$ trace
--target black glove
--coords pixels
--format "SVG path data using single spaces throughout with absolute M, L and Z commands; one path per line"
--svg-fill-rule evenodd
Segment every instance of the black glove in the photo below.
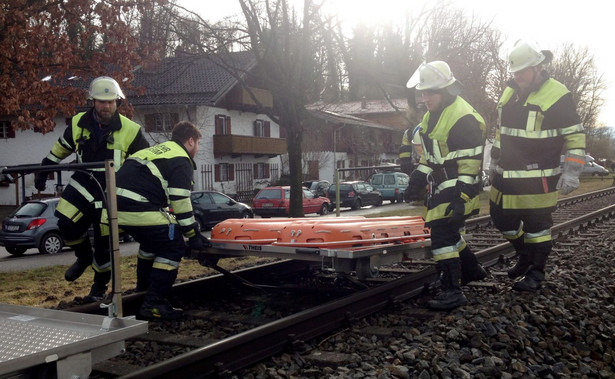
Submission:
M 418 170 L 414 170 L 411 174 L 409 180 L 408 185 L 404 192 L 404 201 L 409 202 L 421 199 L 421 195 L 427 183 L 426 178 L 426 174 Z
M 465 201 L 460 197 L 453 200 L 445 210 L 445 215 L 448 215 L 451 211 L 452 213 L 448 221 L 450 223 L 462 223 L 465 218 Z
M 400 158 L 400 171 L 409 175 L 411 174 L 414 169 L 414 165 L 411 158 Z
M 448 206 L 445 211 L 445 216 L 450 214 L 449 223 L 462 223 L 465 218 L 465 205 L 469 200 L 478 195 L 478 190 L 477 192 L 476 186 L 468 185 L 460 181 L 457 181 L 455 189 L 455 194 L 451 202 Z
M 209 247 L 211 247 L 211 244 L 207 238 L 200 233 L 197 233 L 196 235 L 188 239 L 188 246 L 190 249 L 197 250 L 203 250 Z
M 42 191 L 46 189 L 46 183 L 48 176 L 48 172 L 39 172 L 35 174 L 35 180 L 34 185 L 37 190 Z

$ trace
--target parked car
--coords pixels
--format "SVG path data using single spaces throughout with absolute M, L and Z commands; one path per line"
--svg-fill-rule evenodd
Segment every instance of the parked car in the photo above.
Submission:
M 596 160 L 590 155 L 588 153 L 585 157 L 585 164 L 582 170 L 581 175 L 586 176 L 605 176 L 609 174 L 608 170 L 596 162 Z M 561 154 L 560 161 L 560 167 L 563 168 L 565 156 Z
M 261 189 L 254 198 L 252 206 L 256 214 L 262 217 L 285 216 L 289 216 L 290 196 L 290 186 L 272 186 Z M 317 213 L 323 215 L 328 214 L 331 208 L 330 200 L 326 197 L 318 196 L 314 195 L 309 189 L 303 187 L 303 208 L 304 214 Z
M 306 181 L 302 182 L 302 185 L 308 189 L 313 193 L 318 196 L 326 196 L 327 191 L 330 186 L 331 185 L 329 181 L 325 180 L 308 180 L 310 181 Z
M 215 225 L 220 222 L 230 218 L 254 218 L 254 213 L 251 207 L 245 203 L 239 202 L 222 193 L 215 191 L 195 191 L 191 193 L 191 200 L 195 217 L 200 226 L 200 230 L 210 229 Z
M 60 198 L 50 198 L 46 199 L 34 200 L 25 202 L 6 218 L 2 222 L 2 226 L 0 232 L 0 246 L 4 246 L 8 253 L 14 255 L 23 255 L 27 249 L 33 248 L 37 248 L 41 254 L 55 254 L 62 250 L 64 243 L 60 235 L 57 216 L 53 215 Z
M 583 168 L 581 175 L 601 176 L 605 176 L 609 174 L 609 171 L 605 168 L 594 161 L 590 162 L 586 162 L 585 166 Z
M 369 182 L 376 190 L 381 192 L 383 200 L 389 200 L 393 203 L 398 202 L 403 202 L 403 194 L 408 185 L 409 175 L 401 172 L 383 172 L 372 175 Z
M 381 192 L 376 190 L 372 185 L 364 181 L 344 181 L 340 183 L 340 208 L 345 207 L 350 207 L 355 210 L 359 209 L 364 206 L 373 205 L 378 206 L 382 205 L 383 199 Z M 336 195 L 336 187 L 335 183 L 329 187 L 327 196 L 331 201 L 332 207 L 335 207 Z

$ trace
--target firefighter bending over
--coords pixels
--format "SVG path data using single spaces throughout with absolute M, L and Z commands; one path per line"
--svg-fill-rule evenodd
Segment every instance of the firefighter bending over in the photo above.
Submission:
M 200 250 L 209 245 L 208 240 L 201 234 L 194 216 L 190 196 L 195 165 L 193 158 L 198 152 L 201 134 L 197 127 L 190 122 L 182 121 L 174 126 L 171 140 L 140 151 L 131 156 L 117 174 L 117 189 L 118 221 L 119 226 L 133 236 L 140 244 L 137 266 L 137 290 L 147 290 L 145 299 L 138 313 L 143 317 L 153 319 L 176 319 L 182 317 L 183 311 L 172 306 L 167 299 L 177 275 L 180 262 L 186 251 L 184 236 L 188 238 L 189 248 Z

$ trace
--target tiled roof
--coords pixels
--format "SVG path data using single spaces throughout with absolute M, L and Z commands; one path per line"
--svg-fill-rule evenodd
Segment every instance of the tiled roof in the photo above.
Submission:
M 307 107 L 308 109 L 329 111 L 341 114 L 359 116 L 363 114 L 369 114 L 390 113 L 396 111 L 387 100 L 382 99 L 380 100 L 368 100 L 339 103 L 331 103 L 329 104 L 320 102 L 312 104 Z M 407 99 L 391 99 L 391 101 L 400 111 L 404 111 L 408 109 Z
M 132 105 L 189 104 L 204 104 L 213 105 L 236 84 L 237 80 L 228 72 L 216 62 L 225 62 L 236 68 L 241 72 L 246 72 L 254 66 L 253 52 L 236 52 L 223 55 L 190 55 L 166 58 L 151 66 L 138 68 L 135 72 L 135 79 L 131 84 L 135 87 L 144 87 L 146 92 L 142 95 L 128 92 L 126 96 Z
M 310 114 L 314 117 L 322 120 L 336 124 L 342 124 L 354 126 L 359 126 L 380 129 L 393 130 L 397 130 L 396 128 L 376 123 L 357 117 L 337 113 L 328 111 L 316 110 L 310 110 Z

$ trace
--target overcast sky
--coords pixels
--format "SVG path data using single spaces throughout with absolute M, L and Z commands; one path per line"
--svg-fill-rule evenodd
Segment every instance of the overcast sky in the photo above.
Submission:
M 615 72 L 615 47 L 614 38 L 608 27 L 613 22 L 612 11 L 605 9 L 608 2 L 595 0 L 586 0 L 579 2 L 556 0 L 515 0 L 511 1 L 491 0 L 451 0 L 454 6 L 475 14 L 485 21 L 493 20 L 493 26 L 504 34 L 508 46 L 518 39 L 531 40 L 539 44 L 541 49 L 556 49 L 569 41 L 579 47 L 587 46 L 594 57 L 598 72 L 602 74 L 608 88 L 604 95 L 606 102 L 598 119 L 602 123 L 607 126 L 615 127 Z M 425 5 L 436 4 L 436 1 L 418 0 L 327 0 L 328 5 L 351 24 L 361 19 L 394 19 L 403 15 L 408 7 L 419 9 Z M 235 0 L 178 0 L 179 4 L 200 14 L 204 19 L 212 21 L 228 16 L 240 14 L 239 2 Z M 291 0 L 302 4 L 303 0 Z

